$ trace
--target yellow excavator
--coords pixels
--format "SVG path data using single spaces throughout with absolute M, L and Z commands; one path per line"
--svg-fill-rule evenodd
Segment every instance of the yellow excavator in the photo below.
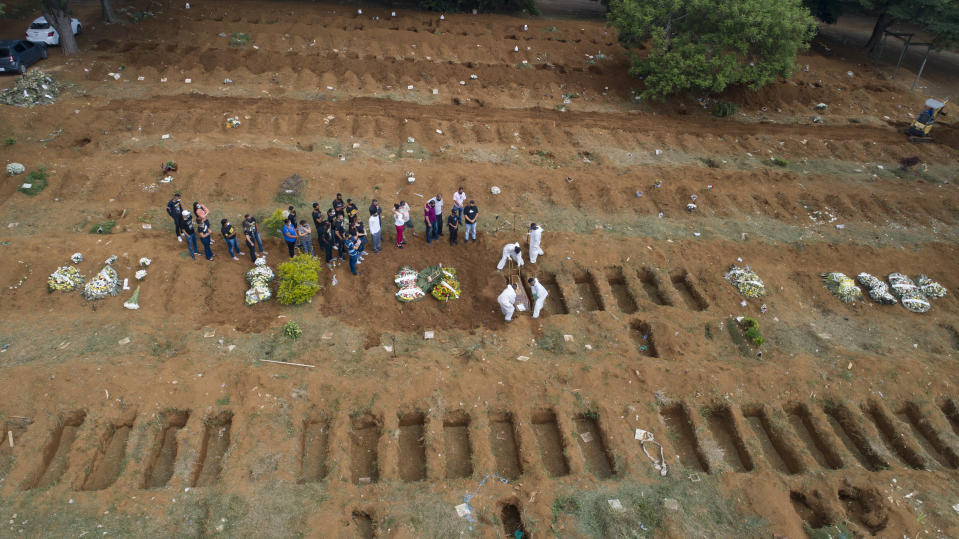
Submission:
M 930 134 L 933 126 L 946 105 L 949 101 L 949 97 L 942 101 L 930 98 L 925 101 L 925 108 L 922 112 L 910 126 L 907 131 L 910 141 L 915 143 L 924 142 L 933 142 L 934 140 Z

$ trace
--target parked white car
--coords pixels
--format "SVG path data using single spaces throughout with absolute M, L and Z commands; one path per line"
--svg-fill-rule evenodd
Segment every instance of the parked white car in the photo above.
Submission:
M 37 42 L 55 46 L 60 44 L 60 36 L 56 29 L 42 16 L 33 21 L 26 32 L 26 40 L 33 42 Z M 82 26 L 76 18 L 71 18 L 71 27 L 74 35 L 79 35 L 82 31 Z

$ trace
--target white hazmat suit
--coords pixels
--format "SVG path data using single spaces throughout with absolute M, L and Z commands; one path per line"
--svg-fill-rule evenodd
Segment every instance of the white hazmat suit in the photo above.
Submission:
M 515 290 L 512 285 L 507 285 L 504 291 L 499 295 L 497 300 L 500 306 L 506 321 L 511 321 L 515 308 L 515 303 L 517 295 Z
M 538 256 L 545 254 L 541 247 L 541 239 L 543 230 L 542 227 L 537 226 L 535 229 L 531 228 L 529 234 L 529 254 L 531 263 L 535 263 Z
M 533 309 L 532 318 L 538 318 L 542 308 L 544 306 L 545 300 L 548 295 L 548 291 L 546 289 L 538 280 L 534 278 L 531 288 L 532 295 L 535 302 Z
M 521 251 L 516 253 L 516 248 L 520 248 L 520 244 L 517 242 L 505 245 L 502 252 L 502 257 L 497 266 L 497 270 L 502 270 L 505 266 L 509 258 L 513 258 L 517 265 L 518 266 L 523 266 L 524 264 Z

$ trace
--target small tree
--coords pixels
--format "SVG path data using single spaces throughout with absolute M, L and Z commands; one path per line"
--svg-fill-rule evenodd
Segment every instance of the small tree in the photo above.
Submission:
M 41 0 L 41 4 L 42 12 L 47 21 L 59 32 L 61 49 L 65 55 L 73 55 L 79 52 L 78 46 L 72 30 L 71 17 L 68 8 L 69 0 Z
M 299 305 L 308 301 L 321 289 L 319 282 L 319 274 L 322 264 L 318 259 L 307 254 L 301 254 L 277 266 L 279 283 L 277 291 L 277 300 L 283 305 Z
M 932 36 L 932 48 L 940 50 L 959 43 L 959 1 L 955 0 L 804 0 L 812 13 L 827 23 L 835 23 L 842 13 L 858 13 L 876 17 L 873 30 L 865 46 L 868 53 L 874 53 L 879 47 L 885 31 L 896 22 L 906 22 Z
M 734 84 L 741 84 L 755 90 L 781 77 L 791 77 L 797 52 L 806 49 L 815 31 L 815 22 L 808 10 L 800 5 L 800 0 L 610 0 L 607 21 L 618 29 L 620 41 L 629 48 L 649 47 L 648 55 L 633 55 L 630 73 L 646 81 L 643 97 L 662 99 L 666 96 L 687 90 L 706 90 L 717 93 Z

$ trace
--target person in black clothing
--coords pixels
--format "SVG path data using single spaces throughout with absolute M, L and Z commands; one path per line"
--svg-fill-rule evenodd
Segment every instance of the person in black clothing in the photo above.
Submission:
M 175 233 L 179 242 L 183 241 L 181 234 L 182 211 L 181 196 L 179 192 L 174 192 L 172 199 L 168 202 L 166 210 L 174 222 Z
M 352 228 L 359 243 L 357 247 L 360 252 L 360 260 L 363 260 L 364 255 L 370 254 L 365 250 L 368 240 L 364 224 L 361 219 L 355 217 Z
M 470 238 L 470 233 L 472 232 L 474 244 L 476 241 L 476 221 L 478 213 L 478 209 L 474 201 L 470 200 L 469 204 L 464 211 L 465 230 L 464 237 L 464 243 L 468 243 Z
M 324 219 L 324 214 L 320 208 L 318 202 L 314 202 L 312 205 L 313 209 L 312 213 L 312 217 L 316 230 L 319 230 L 319 226 L 320 222 Z
M 246 245 L 249 251 L 251 262 L 256 262 L 256 246 L 253 229 L 245 224 L 244 223 L 243 229 L 245 240 Z
M 334 237 L 334 241 L 338 248 L 339 253 L 339 257 L 341 260 L 345 259 L 346 251 L 345 245 L 346 237 L 346 230 L 344 226 L 344 220 L 342 215 L 337 215 L 332 231 Z
M 198 252 L 197 242 L 195 229 L 194 227 L 192 214 L 186 210 L 181 211 L 181 221 L 180 223 L 181 235 L 186 237 L 190 254 L 192 259 L 196 261 L 196 255 Z
M 357 207 L 355 203 L 353 203 L 352 199 L 348 199 L 345 208 L 345 212 L 346 216 L 350 221 L 359 217 L 359 212 Z
M 456 212 L 451 212 L 447 219 L 447 226 L 449 234 L 449 242 L 450 246 L 458 244 L 458 240 L 457 236 L 458 230 L 458 217 Z
M 260 255 L 265 255 L 268 253 L 263 250 L 262 241 L 258 231 L 257 222 L 255 217 L 247 213 L 244 218 L 243 225 L 244 231 L 250 230 L 252 238 L 254 239 Z
M 221 219 L 221 233 L 224 238 L 226 244 L 230 255 L 233 260 L 239 260 L 236 255 L 240 255 L 244 254 L 239 247 L 235 229 L 228 219 Z
M 289 214 L 287 219 L 294 228 L 296 227 L 298 223 L 296 211 L 294 206 L 290 205 L 288 209 Z
M 332 206 L 334 213 L 338 216 L 344 215 L 344 202 L 340 193 L 336 193 L 336 197 L 333 201 Z
M 320 221 L 317 227 L 318 235 L 318 241 L 321 249 L 324 251 L 326 264 L 329 264 L 332 259 L 332 254 L 333 238 L 330 225 L 325 221 Z

